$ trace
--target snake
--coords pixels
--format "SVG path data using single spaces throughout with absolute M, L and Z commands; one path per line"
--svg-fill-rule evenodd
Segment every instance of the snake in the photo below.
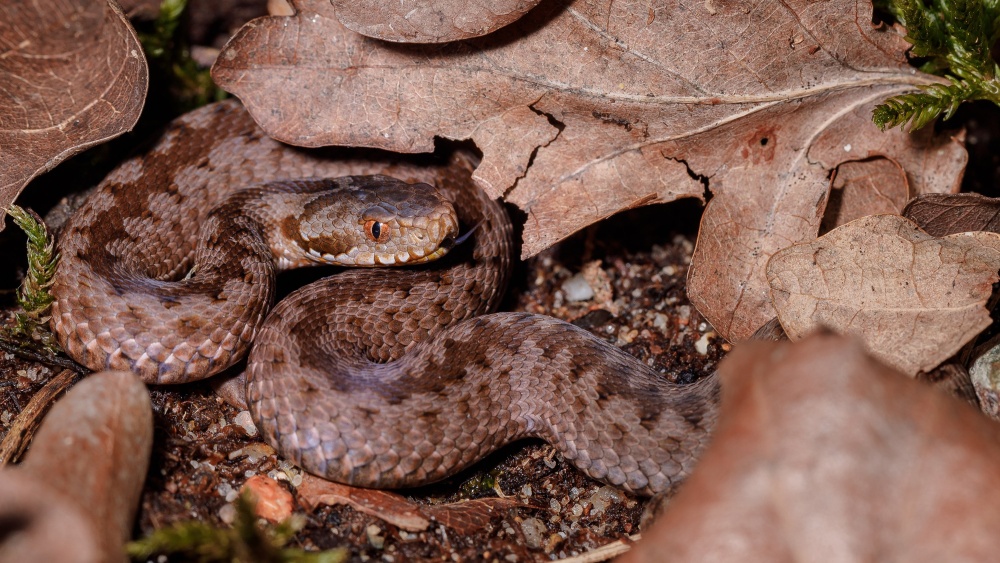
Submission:
M 541 437 L 586 475 L 639 495 L 652 495 L 677 485 L 691 472 L 716 422 L 720 390 L 714 375 L 692 384 L 677 384 L 611 344 L 570 323 L 538 314 L 495 311 L 506 290 L 514 258 L 513 225 L 505 207 L 474 184 L 475 157 L 461 150 L 428 158 L 344 149 L 308 150 L 284 146 L 263 133 L 238 102 L 230 100 L 203 107 L 176 119 L 147 150 L 127 160 L 106 177 L 60 231 L 51 328 L 67 354 L 90 369 L 128 369 L 150 384 L 183 383 L 209 377 L 245 359 L 246 402 L 263 437 L 283 456 L 318 476 L 357 486 L 387 488 L 415 487 L 450 477 L 509 442 Z M 328 261 L 355 266 L 301 287 L 272 307 L 279 270 Z

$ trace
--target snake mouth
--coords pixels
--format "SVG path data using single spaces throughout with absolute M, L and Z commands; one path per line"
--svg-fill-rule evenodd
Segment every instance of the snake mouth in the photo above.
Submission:
M 436 260 L 442 257 L 448 253 L 451 247 L 451 245 L 442 244 L 433 251 L 420 257 L 413 257 L 412 254 L 410 259 L 400 264 L 403 265 L 420 264 Z
M 481 227 L 484 221 L 480 221 L 465 233 L 457 237 L 445 239 L 436 249 L 422 256 L 414 256 L 411 251 L 409 260 L 394 262 L 398 265 L 405 265 L 420 264 L 436 260 L 444 256 L 451 250 L 469 240 L 474 232 Z M 395 259 L 396 255 L 390 255 L 389 259 Z

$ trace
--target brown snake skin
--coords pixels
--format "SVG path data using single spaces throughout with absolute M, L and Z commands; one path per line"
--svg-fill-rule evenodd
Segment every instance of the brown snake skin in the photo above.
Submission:
M 714 376 L 693 385 L 672 385 L 636 359 L 575 326 L 548 317 L 519 313 L 484 314 L 496 307 L 505 287 L 512 257 L 510 220 L 503 208 L 472 185 L 470 160 L 458 154 L 448 162 L 424 165 L 406 157 L 296 150 L 268 140 L 234 101 L 199 109 L 177 120 L 151 151 L 114 171 L 65 228 L 58 247 L 63 257 L 54 288 L 53 330 L 72 357 L 96 370 L 117 358 L 152 382 L 180 382 L 207 376 L 235 362 L 249 341 L 254 341 L 247 368 L 247 400 L 259 429 L 276 450 L 311 472 L 338 481 L 369 487 L 403 487 L 428 483 L 451 475 L 512 440 L 535 435 L 555 445 L 565 458 L 592 477 L 646 496 L 666 489 L 689 474 L 715 423 L 719 387 Z M 453 202 L 465 230 L 481 222 L 471 239 L 437 262 L 409 269 L 352 270 L 312 283 L 282 300 L 259 326 L 272 295 L 264 290 L 260 304 L 242 300 L 186 318 L 180 326 L 159 327 L 157 308 L 179 306 L 173 300 L 155 299 L 114 311 L 100 293 L 142 289 L 123 281 L 117 262 L 124 253 L 146 256 L 146 276 L 179 280 L 192 268 L 193 242 L 186 240 L 225 194 L 254 183 L 290 178 L 371 173 L 432 183 Z M 201 330 L 213 344 L 192 344 L 194 361 L 146 371 L 135 362 L 141 351 L 114 349 L 116 339 L 96 334 L 116 334 L 115 322 L 138 324 L 166 339 L 187 338 Z M 218 267 L 221 284 L 229 283 L 222 275 L 265 276 L 245 263 Z M 190 292 L 175 299 L 220 301 Z

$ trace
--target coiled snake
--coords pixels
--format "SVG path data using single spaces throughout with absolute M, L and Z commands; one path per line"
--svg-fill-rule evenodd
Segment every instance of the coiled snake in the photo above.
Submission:
M 210 376 L 238 361 L 253 340 L 246 371 L 248 404 L 262 434 L 281 453 L 317 475 L 361 486 L 404 487 L 435 481 L 457 472 L 509 441 L 536 435 L 555 445 L 564 457 L 590 476 L 640 494 L 655 494 L 688 475 L 715 422 L 718 387 L 714 377 L 686 386 L 671 384 L 632 357 L 573 325 L 544 316 L 519 313 L 492 313 L 506 286 L 511 257 L 511 223 L 503 207 L 472 185 L 470 160 L 460 154 L 443 163 L 421 165 L 404 157 L 291 149 L 266 138 L 236 102 L 228 101 L 198 110 L 176 120 L 150 151 L 118 167 L 72 218 L 60 236 L 52 327 L 68 354 L 91 369 L 131 369 L 149 383 L 178 383 Z M 475 226 L 471 241 L 458 245 L 443 259 L 410 269 L 349 270 L 298 289 L 270 311 L 276 268 L 337 256 L 369 263 L 423 257 L 431 251 L 359 251 L 330 242 L 308 251 L 302 238 L 322 238 L 330 215 L 345 218 L 353 237 L 447 243 L 458 227 L 432 200 L 435 191 L 452 203 L 466 231 Z M 414 195 L 372 204 L 381 195 L 363 195 L 363 203 L 321 208 L 316 191 L 333 183 L 353 189 L 394 182 L 382 177 L 287 181 L 291 178 L 335 177 L 383 172 L 409 182 L 426 181 L 437 187 L 406 188 Z M 389 224 L 389 214 L 428 204 L 432 211 Z M 405 234 L 410 227 L 431 225 L 426 232 Z M 305 199 L 303 210 L 290 210 L 296 199 Z M 289 234 L 293 242 L 274 242 Z

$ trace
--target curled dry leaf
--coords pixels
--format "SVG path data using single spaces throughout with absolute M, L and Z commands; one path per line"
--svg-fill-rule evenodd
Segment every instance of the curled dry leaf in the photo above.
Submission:
M 433 520 L 461 534 L 471 534 L 487 526 L 499 510 L 527 506 L 513 498 L 485 498 L 431 506 L 419 505 L 396 493 L 382 490 L 360 488 L 329 481 L 303 473 L 303 481 L 297 490 L 300 502 L 311 511 L 321 504 L 345 504 L 362 513 L 375 517 L 406 531 L 415 532 L 425 531 Z
M 382 490 L 354 487 L 337 483 L 307 474 L 303 474 L 303 480 L 297 491 L 299 502 L 311 511 L 321 504 L 333 505 L 345 504 L 360 512 L 380 519 L 401 529 L 412 532 L 419 532 L 427 529 L 431 521 L 421 513 L 419 506 L 398 494 Z
M 152 445 L 153 423 L 149 396 L 144 385 L 130 372 L 103 372 L 88 377 L 59 400 L 44 419 L 22 464 L 15 471 L 23 472 L 46 484 L 49 489 L 67 498 L 84 512 L 98 534 L 97 543 L 102 554 L 100 561 L 124 560 L 123 544 L 130 538 L 147 469 Z
M 899 214 L 910 198 L 908 182 L 905 170 L 894 161 L 879 157 L 865 161 L 856 161 L 846 162 L 838 166 L 835 171 L 821 229 L 827 231 L 867 215 L 884 214 Z
M 0 2 L 0 163 L 0 209 L 6 209 L 30 180 L 72 155 L 128 131 L 135 123 L 143 106 L 148 80 L 148 69 L 135 33 L 115 1 L 71 0 L 40 0 L 32 2 Z
M 955 189 L 967 157 L 961 143 L 926 129 L 914 136 L 896 129 L 883 134 L 871 124 L 872 106 L 883 99 L 935 80 L 910 68 L 903 55 L 908 46 L 894 29 L 870 25 L 871 5 L 860 0 L 733 2 L 674 0 L 659 3 L 567 1 L 544 2 L 515 23 L 487 36 L 448 45 L 388 45 L 359 36 L 340 25 L 330 4 L 322 0 L 296 0 L 297 16 L 254 20 L 235 35 L 217 61 L 212 74 L 221 86 L 239 96 L 268 133 L 291 144 L 369 146 L 404 152 L 431 151 L 435 137 L 474 140 L 484 156 L 474 178 L 494 196 L 503 196 L 526 212 L 523 255 L 531 256 L 582 227 L 624 209 L 686 197 L 714 196 L 705 213 L 688 284 L 691 299 L 725 338 L 744 339 L 773 315 L 763 268 L 778 249 L 816 236 L 820 224 L 831 172 L 844 162 L 885 156 L 901 166 L 914 193 Z
M 438 43 L 478 37 L 492 32 L 518 19 L 537 4 L 540 0 L 443 0 L 427 1 L 403 0 L 390 3 L 378 0 L 331 0 L 339 20 L 346 27 L 365 36 L 388 41 L 410 43 Z
M 422 512 L 435 521 L 455 531 L 459 534 L 472 534 L 488 526 L 496 515 L 508 509 L 525 507 L 525 504 L 513 498 L 490 497 L 456 502 L 438 505 L 429 505 L 421 507 Z
M 1000 232 L 1000 199 L 987 197 L 979 194 L 966 193 L 964 194 L 925 194 L 914 199 L 905 206 L 902 214 L 930 234 L 938 237 L 961 232 L 982 231 Z
M 868 357 L 860 344 L 843 337 L 823 333 L 793 344 L 755 343 L 739 346 L 720 366 L 723 393 L 718 431 L 692 476 L 666 510 L 622 561 L 739 561 L 743 562 L 830 561 L 982 561 L 994 559 L 1000 547 L 996 530 L 1000 523 L 1000 499 L 995 484 L 1000 458 L 1000 428 L 964 403 L 904 376 Z
M 780 322 L 791 340 L 799 340 L 820 325 L 860 336 L 876 357 L 911 375 L 933 368 L 952 355 L 991 323 L 990 316 L 984 305 L 990 297 L 1000 264 L 1000 234 L 981 232 L 936 238 L 922 231 L 912 222 L 893 214 L 865 217 L 838 228 L 812 242 L 793 246 L 776 253 L 767 265 L 767 275 Z

